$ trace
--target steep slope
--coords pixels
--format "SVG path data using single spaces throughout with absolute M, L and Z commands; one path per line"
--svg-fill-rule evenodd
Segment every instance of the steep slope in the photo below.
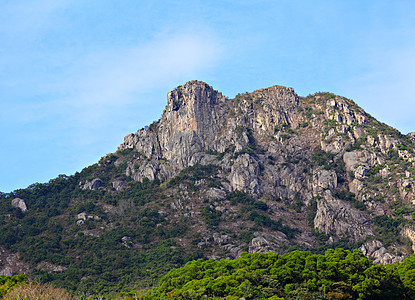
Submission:
M 193 80 L 168 93 L 166 107 L 160 120 L 127 136 L 116 152 L 103 157 L 100 162 L 72 176 L 61 176 L 45 184 L 35 184 L 25 189 L 2 195 L 1 207 L 2 245 L 26 263 L 25 267 L 46 280 L 54 280 L 73 290 L 88 291 L 97 280 L 102 283 L 98 291 L 119 290 L 140 279 L 143 286 L 151 283 L 170 268 L 195 258 L 236 258 L 243 252 L 285 252 L 292 249 L 307 249 L 316 252 L 332 247 L 358 248 L 377 262 L 388 263 L 401 260 L 412 252 L 411 246 L 415 238 L 412 219 L 414 215 L 414 135 L 405 136 L 367 114 L 351 100 L 328 93 L 318 93 L 302 98 L 290 88 L 275 86 L 240 95 L 230 100 L 205 83 Z M 2 270 L 13 270 L 5 263 Z

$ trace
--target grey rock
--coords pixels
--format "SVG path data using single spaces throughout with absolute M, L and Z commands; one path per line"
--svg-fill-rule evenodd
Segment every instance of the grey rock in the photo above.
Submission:
M 396 262 L 401 262 L 405 258 L 402 256 L 394 255 L 390 253 L 388 253 L 386 249 L 380 241 L 376 240 L 372 240 L 364 243 L 359 249 L 365 255 L 373 259 L 374 262 L 377 263 L 388 264 Z
M 85 221 L 89 219 L 96 220 L 96 221 L 101 220 L 101 217 L 93 215 L 88 215 L 84 212 L 77 214 L 76 218 L 79 220 Z
M 351 240 L 358 241 L 368 236 L 373 235 L 373 232 L 370 226 L 370 221 L 364 213 L 354 208 L 340 200 L 333 198 L 329 190 L 328 189 L 325 193 L 323 198 L 317 201 L 317 210 L 314 222 L 315 227 L 322 232 L 329 235 L 333 233 L 339 237 L 349 236 Z
M 214 242 L 220 244 L 224 243 L 228 243 L 231 239 L 229 235 L 221 235 L 218 233 L 214 233 L 213 236 Z
M 223 190 L 216 188 L 212 188 L 206 191 L 206 197 L 212 200 L 224 200 L 226 197 L 226 192 Z
M 263 237 L 259 236 L 252 239 L 249 245 L 249 253 L 261 253 L 270 252 L 269 245 L 271 244 Z
M 118 192 L 124 191 L 126 189 L 126 185 L 124 181 L 116 180 L 117 181 L 113 181 L 112 184 L 113 188 Z
M 313 173 L 313 190 L 315 195 L 316 195 L 323 191 L 328 189 L 332 190 L 336 188 L 337 186 L 337 176 L 335 172 L 331 170 L 326 170 L 322 169 L 324 170 L 318 170 Z
M 103 181 L 98 178 L 96 178 L 90 181 L 85 182 L 81 187 L 84 190 L 98 190 L 103 189 L 104 184 Z
M 24 200 L 19 198 L 15 198 L 11 201 L 11 205 L 15 207 L 20 208 L 20 209 L 22 212 L 26 212 L 27 210 L 27 206 Z
M 221 211 L 223 219 L 234 212 L 232 206 L 225 203 L 226 192 L 242 191 L 251 195 L 255 200 L 264 199 L 269 206 L 268 214 L 275 219 L 280 218 L 291 226 L 298 226 L 302 231 L 295 242 L 282 237 L 267 236 L 276 232 L 262 232 L 249 245 L 249 252 L 261 252 L 275 250 L 283 243 L 312 247 L 316 242 L 304 218 L 305 207 L 316 199 L 317 207 L 314 224 L 318 230 L 329 235 L 333 244 L 341 238 L 347 238 L 353 243 L 373 235 L 375 226 L 370 221 L 373 216 L 388 212 L 388 205 L 393 199 L 385 198 L 385 203 L 375 200 L 377 196 L 385 196 L 385 192 L 376 190 L 366 183 L 368 173 L 373 167 L 387 164 L 378 174 L 393 181 L 399 189 L 401 199 L 412 202 L 414 186 L 408 175 L 405 181 L 394 180 L 391 175 L 395 175 L 395 168 L 388 168 L 387 155 L 392 148 L 407 162 L 415 162 L 413 155 L 399 146 L 400 140 L 384 131 L 374 134 L 372 122 L 376 122 L 350 100 L 337 96 L 322 102 L 325 96 L 317 95 L 307 99 L 300 99 L 291 88 L 276 86 L 228 99 L 205 83 L 198 81 L 192 81 L 169 92 L 167 96 L 167 105 L 160 120 L 145 128 L 126 136 L 119 150 L 134 149 L 134 156 L 127 161 L 126 175 L 140 182 L 146 177 L 151 180 L 158 179 L 163 182 L 175 176 L 183 169 L 191 166 L 212 164 L 220 167 L 215 179 L 222 185 L 217 188 L 206 188 L 209 179 L 196 180 L 198 199 L 209 199 L 211 209 Z M 188 206 L 191 200 L 186 185 L 179 184 L 178 191 L 166 205 L 166 218 L 197 216 L 201 209 Z M 351 206 L 349 202 L 333 197 L 335 191 L 353 192 L 357 200 L 367 204 L 367 211 L 363 212 Z M 333 161 L 323 164 L 313 162 L 312 152 L 321 147 L 323 151 L 333 153 Z M 230 253 L 233 245 L 223 235 L 215 234 L 213 239 Z M 381 247 L 373 252 L 384 261 L 390 260 L 391 250 L 384 252 Z M 294 212 L 290 205 L 299 201 L 305 204 L 300 212 Z M 337 163 L 336 171 L 326 169 L 333 162 Z M 272 203 L 273 199 L 281 199 L 280 203 Z M 344 160 L 345 170 L 339 160 Z M 208 247 L 205 242 L 199 247 Z M 311 114 L 304 114 L 307 109 Z
M 65 272 L 63 271 L 67 270 L 67 267 L 53 264 L 48 262 L 42 261 L 44 262 L 40 262 L 36 267 L 36 268 L 47 272 L 60 273 Z
M 26 274 L 31 270 L 30 265 L 21 260 L 20 257 L 19 253 L 13 253 L 5 248 L 1 246 L 0 247 L 0 275 L 8 276 L 20 274 Z

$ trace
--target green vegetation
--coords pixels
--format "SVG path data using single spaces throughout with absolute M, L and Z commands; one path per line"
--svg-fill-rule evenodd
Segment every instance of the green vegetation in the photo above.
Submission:
M 0 296 L 1 298 L 6 294 L 8 293 L 17 286 L 28 283 L 28 279 L 26 275 L 20 275 L 8 276 L 0 275 Z
M 352 193 L 348 191 L 340 190 L 335 190 L 334 195 L 337 198 L 346 201 L 350 203 L 356 208 L 360 210 L 365 211 L 366 210 L 366 206 L 363 202 L 359 201 L 355 198 L 355 194 Z
M 258 229 L 265 227 L 273 230 L 280 231 L 287 235 L 288 238 L 294 238 L 296 234 L 300 232 L 298 229 L 283 225 L 281 219 L 276 220 L 272 220 L 269 216 L 263 213 L 263 212 L 268 210 L 268 205 L 264 202 L 259 200 L 255 200 L 247 194 L 240 191 L 235 191 L 237 192 L 228 193 L 227 198 L 231 203 L 233 205 L 240 204 L 244 205 L 243 209 L 248 217 L 249 220 L 254 222 L 259 228 Z
M 118 169 L 114 164 L 115 159 L 112 155 L 101 159 L 101 166 L 94 165 L 72 176 L 61 176 L 44 184 L 34 184 L 25 189 L 17 190 L 9 194 L 1 194 L 0 219 L 0 244 L 13 252 L 19 252 L 22 260 L 34 266 L 42 262 L 46 262 L 64 267 L 65 271 L 52 273 L 36 267 L 30 274 L 42 282 L 49 282 L 75 293 L 111 294 L 118 291 L 134 288 L 145 288 L 157 282 L 160 277 L 172 268 L 180 266 L 192 259 L 203 257 L 197 246 L 191 246 L 185 249 L 174 240 L 178 236 L 184 236 L 189 227 L 188 219 L 180 218 L 175 223 L 168 223 L 158 212 L 164 201 L 163 191 L 168 187 L 161 187 L 159 180 L 150 181 L 144 177 L 143 182 L 135 182 L 123 176 L 114 177 L 124 181 L 128 189 L 115 193 L 98 190 L 82 190 L 79 184 L 100 174 L 100 178 L 113 176 L 118 173 Z M 205 178 L 210 185 L 216 183 L 211 177 L 216 170 L 214 167 L 197 165 L 179 174 L 180 182 L 192 186 L 196 180 Z M 24 213 L 9 204 L 16 197 L 24 199 L 30 209 Z M 97 217 L 77 223 L 76 215 L 82 212 Z M 104 211 L 104 205 L 109 206 L 110 211 Z
M 384 215 L 379 216 L 374 216 L 373 221 L 377 226 L 377 234 L 380 240 L 382 240 L 385 246 L 389 246 L 395 243 L 401 243 L 401 237 L 400 232 L 401 228 L 402 220 L 401 218 L 395 218 Z
M 334 155 L 333 153 L 322 151 L 324 150 L 319 149 L 313 154 L 312 158 L 315 163 L 319 166 L 327 167 L 328 168 L 333 161 Z
M 415 257 L 408 258 L 400 265 L 378 265 L 373 263 L 359 251 L 351 251 L 340 249 L 326 251 L 324 255 L 313 254 L 303 251 L 295 251 L 281 255 L 274 253 L 258 254 L 243 254 L 241 258 L 234 260 L 207 261 L 199 260 L 187 263 L 184 267 L 170 271 L 167 275 L 162 278 L 158 286 L 147 293 L 142 299 L 238 299 L 242 297 L 248 299 L 413 299 L 415 295 Z
M 16 286 L 3 297 L 2 299 L 7 300 L 57 300 L 55 299 L 64 300 L 74 300 L 79 299 L 71 295 L 62 289 L 56 288 L 48 284 L 41 284 L 34 282 L 23 284 Z

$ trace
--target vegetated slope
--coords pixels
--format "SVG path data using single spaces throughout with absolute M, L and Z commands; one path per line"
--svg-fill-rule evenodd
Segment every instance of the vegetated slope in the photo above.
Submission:
M 377 262 L 398 262 L 413 252 L 411 246 L 415 236 L 412 226 L 414 187 L 414 142 L 410 135 L 404 135 L 368 115 L 351 100 L 328 93 L 319 93 L 303 98 L 297 96 L 291 88 L 276 86 L 244 94 L 228 99 L 203 82 L 191 81 L 167 94 L 168 102 L 160 120 L 126 137 L 117 151 L 104 157 L 97 163 L 72 176 L 60 176 L 45 184 L 34 184 L 24 189 L 1 195 L 0 216 L 1 231 L 0 244 L 4 249 L 2 261 L 14 261 L 2 267 L 4 275 L 26 270 L 46 281 L 52 281 L 73 291 L 102 293 L 152 285 L 160 276 L 192 259 L 203 258 L 237 258 L 244 252 L 286 252 L 293 249 L 309 250 L 322 253 L 327 248 L 341 247 L 350 249 L 358 248 Z
M 323 255 L 312 254 L 304 251 L 295 251 L 282 255 L 275 253 L 255 253 L 249 254 L 245 253 L 239 258 L 235 260 L 205 261 L 201 259 L 187 263 L 184 267 L 172 270 L 162 278 L 159 285 L 148 292 L 141 299 L 252 299 L 375 299 L 414 299 L 415 295 L 414 282 L 414 257 L 408 258 L 401 264 L 387 265 L 375 264 L 360 252 L 356 250 L 352 252 L 341 249 L 329 250 Z

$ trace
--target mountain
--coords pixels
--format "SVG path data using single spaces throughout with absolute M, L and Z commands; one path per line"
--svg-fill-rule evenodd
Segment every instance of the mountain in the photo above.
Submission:
M 238 258 L 244 252 L 286 252 L 296 249 L 321 253 L 330 248 L 358 249 L 376 262 L 385 263 L 400 262 L 415 250 L 414 206 L 415 134 L 405 135 L 373 118 L 350 99 L 324 92 L 300 98 L 292 88 L 276 86 L 238 95 L 230 100 L 204 82 L 191 81 L 168 93 L 166 106 L 160 120 L 126 136 L 116 152 L 106 155 L 97 163 L 72 176 L 61 175 L 45 184 L 37 184 L 0 196 L 1 254 L 1 274 L 29 273 L 43 281 L 50 281 L 78 293 L 106 293 L 150 286 L 171 268 L 181 266 L 187 261 L 199 258 Z

